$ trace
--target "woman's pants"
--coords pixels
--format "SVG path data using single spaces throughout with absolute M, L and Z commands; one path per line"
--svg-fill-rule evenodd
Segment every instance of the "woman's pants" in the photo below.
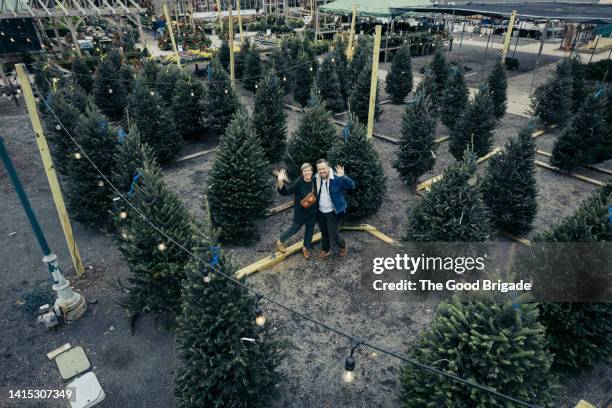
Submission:
M 308 249 L 312 249 L 312 240 L 314 229 L 314 222 L 311 224 L 301 224 L 294 221 L 290 227 L 286 231 L 281 234 L 280 238 L 281 242 L 285 242 L 292 236 L 298 233 L 303 225 L 305 225 L 305 229 L 304 244 L 303 242 L 304 247 Z

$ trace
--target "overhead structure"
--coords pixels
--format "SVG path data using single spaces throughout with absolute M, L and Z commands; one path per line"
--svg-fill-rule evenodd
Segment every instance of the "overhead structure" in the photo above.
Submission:
M 319 9 L 323 13 L 348 15 L 352 14 L 353 5 L 357 5 L 357 17 L 369 17 L 390 18 L 392 7 L 420 7 L 431 6 L 431 1 L 427 0 L 337 0 L 320 6 Z
M 30 18 L 51 18 L 74 17 L 109 16 L 127 17 L 136 16 L 147 11 L 142 8 L 133 0 L 0 0 L 0 20 Z

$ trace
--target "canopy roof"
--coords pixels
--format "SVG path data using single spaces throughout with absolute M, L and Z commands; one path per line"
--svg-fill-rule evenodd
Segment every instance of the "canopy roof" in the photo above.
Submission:
M 396 16 L 415 11 L 422 12 L 434 12 L 466 16 L 473 15 L 480 15 L 499 18 L 508 18 L 515 9 L 519 18 L 538 19 L 555 19 L 583 23 L 612 23 L 612 5 L 596 3 L 570 3 L 554 1 L 537 1 L 533 2 L 473 3 L 458 5 L 430 5 L 422 7 L 408 6 L 391 6 L 391 15 Z
M 318 7 L 320 10 L 327 13 L 340 14 L 352 14 L 353 3 L 357 5 L 357 16 L 389 17 L 391 13 L 391 7 L 416 7 L 431 6 L 431 2 L 428 0 L 337 0 Z M 408 10 L 401 15 L 409 12 Z

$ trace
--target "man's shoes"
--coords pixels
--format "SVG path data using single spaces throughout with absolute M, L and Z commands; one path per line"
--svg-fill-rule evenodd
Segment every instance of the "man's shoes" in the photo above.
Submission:
M 317 256 L 317 260 L 321 261 L 322 260 L 326 258 L 331 255 L 331 251 L 320 251 L 318 255 Z
M 308 248 L 304 247 L 303 246 L 302 251 L 303 256 L 306 260 L 310 258 L 310 252 Z
M 341 257 L 345 257 L 348 253 L 348 243 L 345 243 L 345 244 L 344 248 L 340 248 L 339 254 Z
M 279 240 L 276 241 L 276 246 L 277 250 L 284 253 L 285 252 L 287 252 L 287 247 Z

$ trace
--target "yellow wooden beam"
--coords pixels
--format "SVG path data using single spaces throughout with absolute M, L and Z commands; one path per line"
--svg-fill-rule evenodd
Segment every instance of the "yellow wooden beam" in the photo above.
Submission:
M 357 4 L 353 2 L 352 13 L 351 25 L 348 43 L 347 54 L 347 58 L 348 60 L 352 60 L 354 53 L 354 43 L 355 29 L 357 10 Z
M 575 408 L 596 408 L 595 406 L 591 404 L 584 400 L 580 400 L 576 406 Z
M 513 241 L 517 242 L 524 246 L 528 247 L 531 246 L 531 241 L 528 241 L 530 240 L 524 238 L 518 237 L 506 231 L 500 230 L 496 231 L 501 235 L 512 240 Z
M 280 205 L 266 210 L 266 213 L 268 216 L 276 214 L 289 209 L 293 207 L 293 201 L 289 201 L 285 203 Z
M 221 33 L 219 34 L 222 34 L 218 37 L 222 38 L 223 36 L 223 18 L 222 13 L 220 0 L 216 0 L 216 2 L 218 13 L 219 20 Z
M 591 165 L 586 165 L 582 167 L 584 167 L 588 169 L 602 173 L 608 175 L 612 175 L 612 170 L 607 169 Z M 537 150 L 536 153 L 543 156 L 548 157 L 552 157 L 552 154 L 548 152 L 541 150 Z
M 180 57 L 175 40 L 173 31 L 172 26 L 172 21 L 169 14 L 167 6 L 164 2 L 163 7 L 164 14 L 166 18 L 171 41 L 179 69 L 181 69 Z
M 501 62 L 504 63 L 505 59 L 511 43 L 513 27 L 516 16 L 516 10 L 513 10 L 509 22 L 502 50 Z
M 240 0 L 236 0 L 237 11 L 238 17 L 239 28 L 240 38 L 240 45 L 242 46 L 244 42 L 243 29 L 242 24 L 241 13 Z
M 40 119 L 37 112 L 35 99 L 31 87 L 28 76 L 23 64 L 16 64 L 15 66 L 28 111 L 29 117 L 36 137 L 36 141 L 51 190 L 53 199 L 60 219 L 61 224 L 76 272 L 79 277 L 84 276 L 84 269 L 83 264 L 77 244 L 74 238 L 70 221 L 66 209 L 60 186 Z
M 373 134 L 375 118 L 375 113 L 378 79 L 379 58 L 381 39 L 382 25 L 377 25 L 375 28 L 375 33 L 372 64 L 371 81 L 369 100 L 368 122 L 367 127 L 367 138 L 372 138 Z
M 566 175 L 574 178 L 600 187 L 607 185 L 604 182 L 590 178 L 586 176 L 574 173 L 569 173 L 547 163 L 539 161 L 538 159 L 533 162 L 538 166 L 544 168 Z
M 230 78 L 232 86 L 235 87 L 235 77 L 234 54 L 234 39 L 233 26 L 232 7 L 231 0 L 228 4 L 228 14 L 229 12 L 228 27 L 229 44 L 230 52 Z

